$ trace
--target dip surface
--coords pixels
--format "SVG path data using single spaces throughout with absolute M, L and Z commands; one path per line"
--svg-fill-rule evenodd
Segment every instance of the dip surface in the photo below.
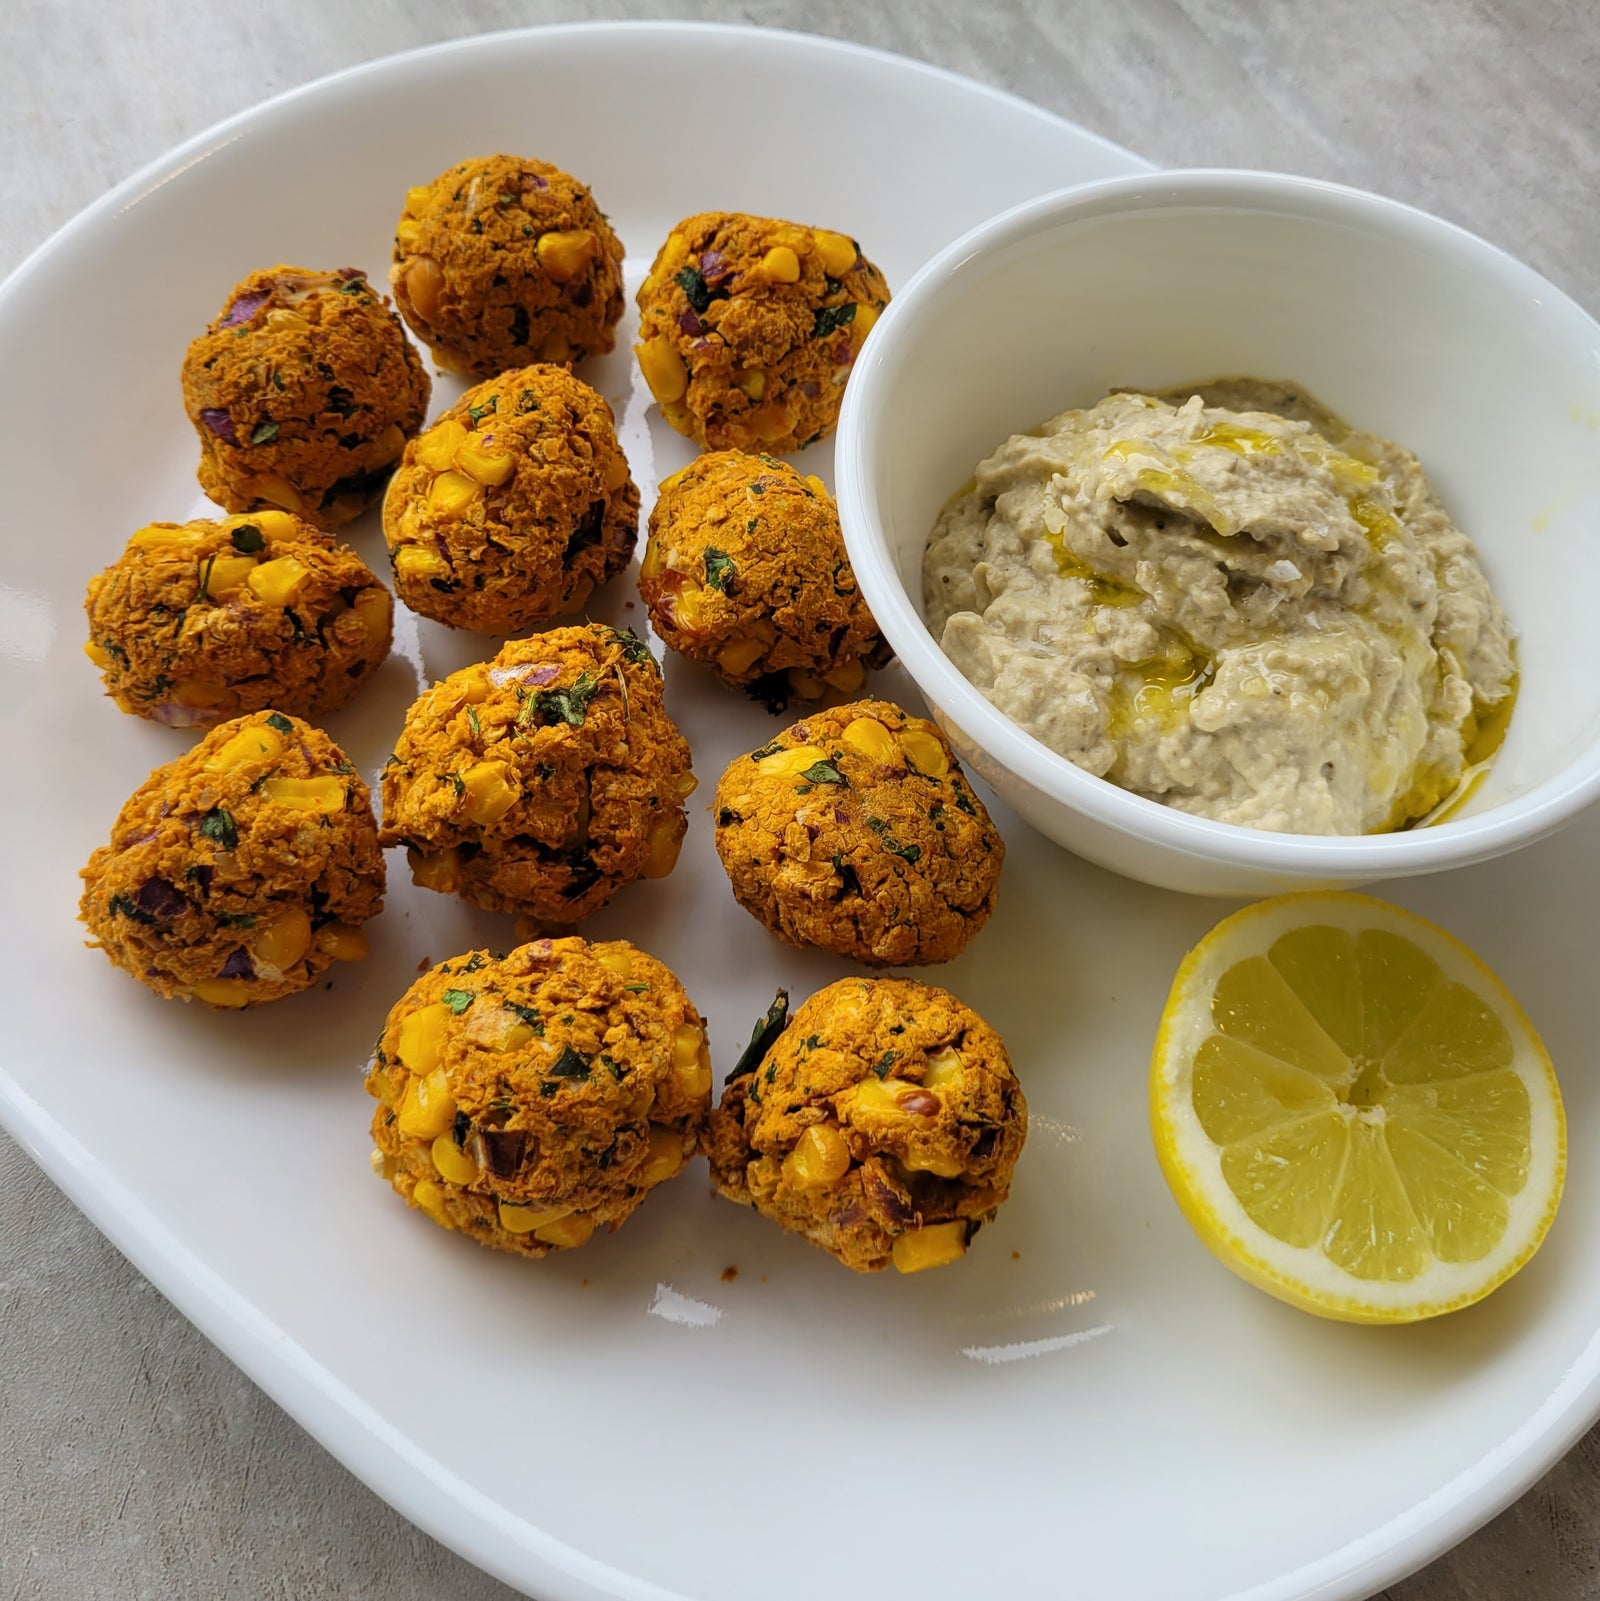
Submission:
M 1509 626 L 1466 536 L 1454 525 L 1414 455 L 1399 445 L 1350 428 L 1291 383 L 1235 379 L 1154 395 L 1116 392 L 1091 409 L 1064 412 L 1035 434 L 1013 436 L 978 466 L 974 484 L 945 507 L 930 537 L 923 569 L 928 626 L 962 673 L 1017 724 L 1078 765 L 1133 792 L 1200 816 L 1269 830 L 1353 835 L 1404 827 L 1452 796 L 1509 709 L 1516 676 Z

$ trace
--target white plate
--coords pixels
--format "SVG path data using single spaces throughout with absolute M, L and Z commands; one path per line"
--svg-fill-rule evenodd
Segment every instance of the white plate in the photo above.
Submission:
M 1588 1262 L 1600 1197 L 1593 1166 L 1575 1160 L 1562 1216 L 1532 1267 L 1481 1307 L 1434 1326 L 1380 1332 L 1317 1324 L 1250 1290 L 1212 1263 L 1169 1202 L 1148 1144 L 1143 1079 L 1154 1021 L 1174 965 L 1219 909 L 1140 888 L 1074 862 L 1002 814 L 1011 849 L 998 916 L 965 957 L 934 976 L 979 1008 L 1007 1037 L 1034 1112 L 1012 1201 L 960 1267 L 914 1279 L 860 1278 L 709 1193 L 698 1165 L 614 1236 L 537 1266 L 472 1248 L 407 1210 L 369 1174 L 361 1066 L 385 1009 L 423 959 L 511 941 L 511 926 L 410 888 L 401 863 L 369 961 L 313 995 L 242 1017 L 161 1004 L 78 943 L 75 874 L 137 780 L 186 741 L 112 711 L 80 653 L 82 585 L 141 522 L 202 513 L 176 377 L 181 350 L 248 268 L 277 260 L 382 270 L 402 191 L 463 155 L 505 147 L 555 159 L 590 181 L 630 249 L 633 278 L 678 215 L 714 205 L 792 216 L 856 233 L 895 283 L 983 214 L 1064 183 L 1138 169 L 1135 158 L 1019 102 L 902 60 L 771 32 L 650 26 L 576 28 L 472 40 L 347 73 L 235 120 L 144 171 L 66 228 L 0 291 L 6 587 L 0 590 L 7 1032 L 0 1102 L 6 1124 L 97 1224 L 219 1345 L 383 1497 L 477 1563 L 550 1601 L 605 1596 L 814 1601 L 816 1596 L 1218 1598 L 1356 1597 L 1426 1560 L 1512 1498 L 1572 1442 L 1600 1407 L 1600 1279 Z M 1597 1146 L 1588 1018 L 1600 840 L 1590 819 L 1550 845 L 1403 895 L 1474 943 L 1524 998 L 1564 1072 L 1575 1154 Z M 709 1016 L 723 1072 L 780 979 L 800 997 L 843 969 L 772 942 L 732 903 L 700 809 L 675 876 L 627 891 L 591 928 L 632 937 L 670 961 Z M 373 775 L 420 680 L 476 656 L 476 644 L 423 623 L 333 733 Z M 672 663 L 668 691 L 708 789 L 726 759 L 769 736 L 766 715 Z M 615 401 L 636 475 L 647 490 L 689 452 L 651 420 L 623 353 L 584 373 Z M 638 623 L 626 577 L 597 612 Z M 370 559 L 381 552 L 371 519 L 354 536 Z

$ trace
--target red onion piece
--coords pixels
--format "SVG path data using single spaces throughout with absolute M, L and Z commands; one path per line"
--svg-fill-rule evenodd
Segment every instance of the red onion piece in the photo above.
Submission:
M 529 664 L 522 664 L 490 667 L 488 673 L 491 682 L 497 689 L 515 681 L 541 686 L 549 685 L 558 675 L 560 668 L 551 664 Z
M 255 976 L 253 963 L 247 951 L 241 948 L 232 952 L 225 961 L 220 976 L 227 978 L 250 978 Z
M 691 347 L 691 351 L 696 354 L 704 354 L 711 351 L 713 347 L 712 343 L 708 340 L 704 339 L 698 339 Z
M 698 336 L 705 333 L 705 325 L 693 310 L 686 310 L 678 317 L 678 327 L 683 333 L 693 336 Z
M 187 898 L 168 880 L 158 875 L 145 880 L 140 886 L 134 897 L 134 903 L 139 910 L 162 921 L 170 921 L 188 910 Z
M 220 325 L 224 328 L 238 326 L 250 321 L 254 315 L 271 297 L 271 289 L 254 291 L 241 296 L 230 306 Z
M 205 710 L 168 702 L 155 704 L 148 709 L 152 720 L 172 728 L 190 728 L 203 726 L 209 717 Z
M 815 381 L 805 380 L 799 386 L 801 392 L 806 398 L 815 399 L 820 396 L 820 387 Z
M 229 444 L 237 446 L 240 442 L 228 411 L 224 408 L 203 408 L 199 414 L 202 422 L 215 434 Z
M 335 269 L 336 275 L 342 279 L 349 280 L 363 278 L 364 274 L 362 270 L 356 267 L 347 266 Z
M 729 270 L 725 254 L 712 248 L 702 253 L 699 268 L 701 276 L 708 284 L 726 276 Z

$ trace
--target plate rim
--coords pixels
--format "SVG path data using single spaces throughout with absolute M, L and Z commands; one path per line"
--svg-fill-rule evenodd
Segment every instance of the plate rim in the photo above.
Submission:
M 183 1242 L 67 1128 L 21 1087 L 0 1059 L 0 1124 L 84 1216 L 197 1330 L 367 1488 L 462 1559 L 525 1594 L 530 1583 L 554 1601 L 705 1601 L 616 1569 L 511 1513 L 452 1472 L 361 1399 Z M 727 22 L 627 19 L 514 27 L 464 35 L 351 64 L 243 108 L 154 157 L 63 222 L 0 280 L 0 311 L 85 230 L 90 230 L 301 100 L 324 95 L 412 62 L 512 43 L 531 47 L 553 38 L 661 35 L 749 39 L 862 59 L 986 98 L 1072 131 L 1086 143 L 1153 173 L 1162 170 L 1140 154 L 1021 96 L 945 67 L 880 48 L 800 30 Z M 1599 1327 L 1538 1408 L 1492 1450 L 1409 1508 L 1321 1558 L 1218 1601 L 1359 1601 L 1443 1555 L 1520 1497 L 1576 1445 L 1600 1417 L 1600 1331 Z

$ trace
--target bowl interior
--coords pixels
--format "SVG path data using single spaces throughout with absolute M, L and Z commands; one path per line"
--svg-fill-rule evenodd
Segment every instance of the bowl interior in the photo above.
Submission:
M 1289 180 L 1265 202 L 1236 180 L 1237 196 L 1203 201 L 1152 178 L 1144 188 L 1123 180 L 1109 196 L 1029 208 L 945 270 L 935 269 L 893 310 L 894 335 L 870 351 L 861 408 L 863 492 L 877 510 L 891 559 L 920 617 L 923 545 L 941 507 L 997 444 L 1069 407 L 1091 405 L 1114 386 L 1164 387 L 1228 375 L 1294 379 L 1355 425 L 1400 441 L 1416 452 L 1457 522 L 1472 539 L 1518 634 L 1522 687 L 1506 745 L 1463 816 L 1566 785 L 1600 742 L 1600 679 L 1591 642 L 1600 588 L 1600 329 L 1528 269 L 1452 228 L 1388 203 Z

